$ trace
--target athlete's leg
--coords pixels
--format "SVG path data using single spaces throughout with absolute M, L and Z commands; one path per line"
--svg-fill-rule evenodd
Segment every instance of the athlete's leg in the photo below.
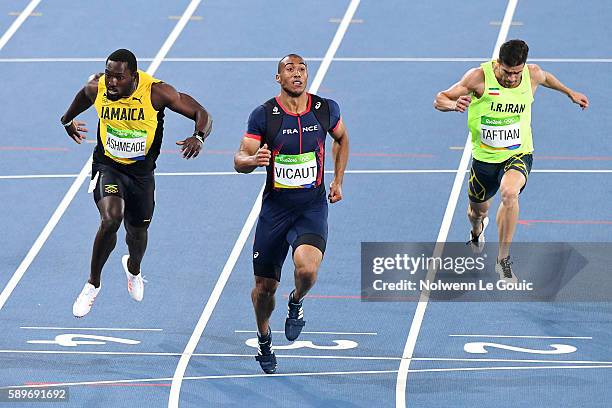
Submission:
M 155 204 L 155 182 L 153 174 L 149 174 L 145 176 L 130 177 L 127 182 L 130 187 L 125 196 L 124 224 L 126 231 L 126 243 L 128 247 L 129 257 L 123 261 L 126 265 L 129 273 L 137 276 L 140 272 L 140 266 L 147 247 L 148 237 L 148 229 L 153 216 Z
M 487 217 L 492 198 L 496 193 L 499 187 L 498 175 L 499 171 L 499 165 L 495 163 L 488 163 L 473 159 L 468 184 L 468 189 L 469 203 L 467 211 L 468 218 L 471 225 L 472 241 L 479 238 L 482 232 L 484 219 Z
M 126 231 L 126 243 L 128 247 L 129 257 L 127 264 L 128 268 L 128 271 L 134 275 L 138 275 L 140 272 L 140 265 L 147 247 L 148 237 L 148 223 L 143 226 L 137 226 L 131 225 L 127 218 L 124 223 Z
M 483 219 L 488 216 L 488 211 L 490 207 L 492 199 L 488 199 L 487 201 L 483 202 L 475 202 L 470 200 L 467 210 L 467 214 L 469 221 L 472 226 L 472 233 L 473 237 L 477 237 L 481 234 L 483 225 Z
M 520 171 L 513 169 L 509 169 L 502 178 L 500 187 L 501 195 L 501 202 L 497 213 L 496 220 L 498 228 L 499 247 L 498 258 L 500 260 L 509 256 L 509 250 L 515 231 L 519 213 L 519 193 L 526 182 L 526 178 Z
M 118 196 L 107 196 L 100 199 L 97 204 L 101 218 L 101 223 L 95 238 L 93 247 L 89 282 L 96 287 L 100 286 L 101 271 L 109 256 L 116 244 L 117 238 L 117 232 L 123 219 L 124 207 L 124 200 Z
M 316 282 L 318 270 L 322 261 L 323 255 L 322 251 L 318 248 L 314 246 L 306 244 L 302 244 L 296 248 L 293 255 L 293 259 L 295 267 L 294 273 L 295 281 L 295 289 L 293 293 L 293 300 L 298 303 L 308 292 Z
M 269 320 L 274 309 L 275 305 L 275 294 L 279 283 L 276 279 L 259 276 L 255 276 L 255 285 L 251 293 L 251 296 L 256 318 L 259 335 L 266 335 L 269 330 Z

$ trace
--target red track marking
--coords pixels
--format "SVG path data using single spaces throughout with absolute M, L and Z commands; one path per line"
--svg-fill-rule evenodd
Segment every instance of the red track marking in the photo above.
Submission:
M 434 158 L 435 156 L 431 154 L 427 154 L 405 153 L 379 153 L 371 152 L 373 153 L 364 152 L 359 153 L 350 153 L 350 156 L 361 157 L 389 157 L 412 158 Z
M 575 220 L 577 221 L 569 220 L 519 220 L 517 224 L 529 226 L 532 224 L 558 224 L 579 225 L 612 225 L 612 221 L 583 220 Z
M 215 150 L 209 150 L 205 149 L 200 152 L 200 154 L 221 155 L 234 155 L 236 151 Z M 162 154 L 180 154 L 182 151 L 178 149 L 161 149 L 160 152 Z
M 0 151 L 67 151 L 71 150 L 67 148 L 53 147 L 44 147 L 22 146 L 0 146 Z

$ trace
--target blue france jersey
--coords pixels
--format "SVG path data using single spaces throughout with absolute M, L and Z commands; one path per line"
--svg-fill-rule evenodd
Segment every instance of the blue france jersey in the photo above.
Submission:
M 299 189 L 313 189 L 320 186 L 324 183 L 324 166 L 326 133 L 316 117 L 312 109 L 320 106 L 312 107 L 312 97 L 308 93 L 308 102 L 306 110 L 298 114 L 290 113 L 282 105 L 278 97 L 276 99 L 277 104 L 281 107 L 282 123 L 278 132 L 266 142 L 273 155 L 270 164 L 266 169 L 268 173 L 267 190 L 284 191 Z M 265 107 L 261 104 L 250 115 L 246 132 L 244 136 L 250 138 L 261 141 L 266 133 L 267 120 Z M 333 133 L 341 121 L 340 109 L 337 103 L 330 99 L 326 99 L 329 106 L 329 132 Z M 271 113 L 276 115 L 276 110 Z

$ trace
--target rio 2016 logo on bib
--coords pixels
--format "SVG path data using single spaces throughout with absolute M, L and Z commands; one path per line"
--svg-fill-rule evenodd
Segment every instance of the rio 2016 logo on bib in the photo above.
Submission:
M 481 147 L 496 150 L 513 150 L 521 147 L 520 122 L 520 115 L 516 115 L 502 118 L 497 118 L 485 116 L 481 117 L 480 137 L 481 141 Z
M 317 167 L 316 156 L 314 152 L 310 152 L 297 155 L 284 155 L 280 154 L 274 157 L 274 188 L 310 188 L 315 187 L 317 175 Z
M 106 140 L 105 149 L 112 157 L 126 159 L 139 160 L 143 160 L 146 153 L 147 132 L 142 130 L 128 129 L 116 129 L 107 124 Z

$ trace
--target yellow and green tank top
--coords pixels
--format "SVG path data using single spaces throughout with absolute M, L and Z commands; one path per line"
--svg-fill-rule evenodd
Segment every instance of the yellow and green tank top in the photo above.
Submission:
M 531 85 L 529 71 L 526 63 L 523 69 L 521 83 L 517 88 L 505 88 L 498 83 L 493 70 L 493 60 L 481 64 L 485 78 L 484 91 L 482 97 L 476 98 L 473 94 L 473 99 L 468 110 L 468 126 L 471 136 L 473 157 L 478 160 L 491 163 L 500 163 L 517 154 L 524 153 L 531 153 L 533 149 L 531 126 L 531 105 L 534 100 Z
M 138 85 L 135 91 L 129 96 L 116 101 L 112 101 L 106 97 L 106 90 L 104 75 L 98 79 L 98 92 L 94 105 L 99 118 L 98 133 L 98 143 L 94 152 L 94 161 L 112 165 L 120 164 L 122 168 L 143 172 L 152 171 L 155 167 L 155 162 L 160 152 L 163 129 L 163 109 L 157 112 L 151 102 L 151 90 L 154 83 L 162 82 L 139 70 L 138 75 Z

